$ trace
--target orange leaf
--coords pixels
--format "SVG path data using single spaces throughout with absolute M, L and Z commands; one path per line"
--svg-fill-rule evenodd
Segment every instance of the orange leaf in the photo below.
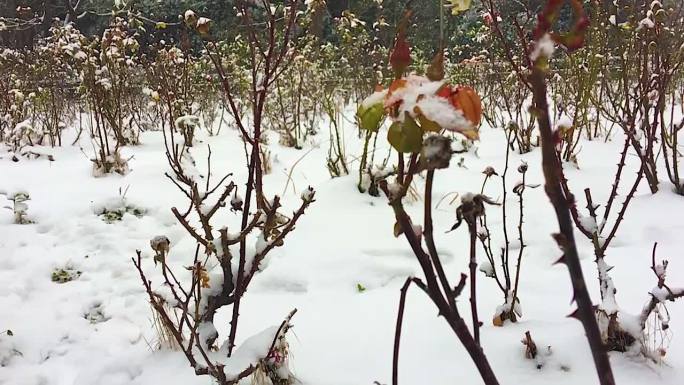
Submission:
M 407 83 L 407 80 L 403 79 L 395 79 L 391 84 L 389 88 L 388 97 L 395 91 L 397 90 L 405 87 Z
M 452 95 L 452 105 L 463 112 L 464 117 L 476 126 L 480 124 L 482 116 L 482 109 L 480 97 L 477 94 L 471 87 L 459 87 L 456 91 L 456 93 Z
M 398 90 L 405 87 L 408 82 L 404 79 L 395 79 L 391 84 L 388 90 L 386 97 L 386 103 L 391 98 L 393 93 Z M 396 115 L 399 105 L 404 101 L 398 100 L 391 105 L 384 104 L 388 110 L 391 115 Z

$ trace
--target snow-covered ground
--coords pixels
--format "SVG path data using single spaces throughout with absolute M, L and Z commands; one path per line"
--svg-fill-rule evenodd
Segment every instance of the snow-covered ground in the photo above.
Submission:
M 196 377 L 181 353 L 155 349 L 157 337 L 147 296 L 131 260 L 137 248 L 143 250 L 145 270 L 158 281 L 148 240 L 162 234 L 171 240 L 170 264 L 178 268 L 191 263 L 195 244 L 173 217 L 170 207 L 186 207 L 183 196 L 163 174 L 167 169 L 161 132 L 144 132 L 141 145 L 121 150 L 130 159 L 130 174 L 93 178 L 91 163 L 78 146 L 46 149 L 55 158 L 12 162 L 4 150 L 0 151 L 0 190 L 29 192 L 28 216 L 35 224 L 15 225 L 12 210 L 0 210 L 0 330 L 10 329 L 13 335 L 0 335 L 0 385 L 176 385 L 211 384 L 209 377 Z M 302 190 L 309 185 L 317 188 L 316 200 L 282 247 L 272 253 L 266 269 L 256 276 L 242 303 L 238 344 L 254 334 L 279 323 L 294 308 L 298 308 L 289 337 L 292 369 L 304 385 L 365 385 L 390 383 L 393 336 L 400 287 L 407 276 L 420 273 L 419 267 L 404 238 L 393 238 L 393 215 L 384 197 L 377 198 L 357 192 L 357 174 L 331 179 L 326 168 L 327 126 L 301 150 L 280 147 L 274 133 L 269 144 L 274 169 L 264 180 L 268 194 L 281 194 L 286 208 L 297 207 Z M 550 235 L 558 225 L 542 188 L 526 190 L 525 248 L 520 294 L 524 317 L 517 323 L 494 328 L 490 318 L 503 299 L 494 281 L 479 274 L 479 312 L 484 321 L 482 344 L 502 384 L 597 384 L 593 363 L 580 323 L 565 316 L 574 310 L 566 267 L 552 264 L 561 255 Z M 660 192 L 652 196 L 643 182 L 607 255 L 622 310 L 638 314 L 656 280 L 650 270 L 652 243 L 658 241 L 658 257 L 670 259 L 669 282 L 684 285 L 682 197 L 674 195 L 664 180 Z M 481 382 L 472 361 L 427 297 L 418 291 L 410 291 L 403 332 L 399 376 L 401 384 L 477 384 Z M 684 303 L 670 304 L 672 340 L 662 363 L 657 365 L 637 357 L 611 352 L 611 359 L 618 384 L 682 384 L 684 372 Z M 476 151 L 456 156 L 450 168 L 436 173 L 435 204 L 448 193 L 479 192 L 486 165 L 502 171 L 505 158 L 504 132 L 484 127 Z M 591 186 L 595 202 L 606 202 L 622 143 L 618 135 L 611 142 L 582 142 L 578 170 L 568 166 L 568 176 L 576 192 Z M 454 222 L 456 203 L 449 194 L 434 211 L 436 240 L 452 281 L 468 268 L 467 233 L 465 227 L 446 234 Z M 219 137 L 203 137 L 192 153 L 203 168 L 207 144 L 212 146 L 214 173 L 233 172 L 236 183 L 244 183 L 244 150 L 236 132 L 224 129 Z M 528 183 L 542 183 L 539 149 L 522 156 L 512 152 L 509 189 L 518 181 L 517 167 L 522 159 L 529 163 Z M 578 236 L 581 257 L 592 296 L 598 302 L 599 294 L 591 244 Z M 542 370 L 524 356 L 523 335 L 528 329 L 539 346 L 553 351 Z M 106 223 L 97 213 L 104 207 L 119 207 L 125 191 L 125 204 L 145 211 L 141 217 L 126 213 L 120 222 Z M 355 171 L 361 145 L 351 124 L 345 132 L 347 155 Z M 487 207 L 490 226 L 499 238 L 501 221 L 498 207 Z M 65 283 L 52 282 L 52 273 L 59 268 L 72 270 L 75 279 Z M 229 313 L 223 309 L 215 323 L 224 339 L 228 330 Z M 501 200 L 500 184 L 490 180 L 486 194 Z M 638 164 L 631 154 L 625 180 L 632 178 Z M 466 295 L 460 299 L 462 315 L 471 322 Z M 422 202 L 408 205 L 409 211 L 419 219 Z M 236 219 L 227 213 L 216 223 L 234 225 Z M 509 219 L 513 232 L 518 218 L 513 209 Z M 91 153 L 89 142 L 82 140 L 85 153 Z M 515 194 L 508 194 L 511 204 L 518 202 Z M 285 185 L 293 164 L 292 183 Z

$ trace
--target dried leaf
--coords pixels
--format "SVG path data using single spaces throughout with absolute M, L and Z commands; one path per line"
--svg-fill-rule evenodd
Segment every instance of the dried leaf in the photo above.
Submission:
M 426 76 L 432 81 L 439 81 L 444 79 L 445 72 L 444 71 L 444 52 L 441 48 L 437 54 L 436 54 L 426 72 Z
M 399 235 L 403 234 L 403 230 L 399 222 L 395 222 L 393 230 L 393 235 L 394 233 L 395 238 L 401 236 Z

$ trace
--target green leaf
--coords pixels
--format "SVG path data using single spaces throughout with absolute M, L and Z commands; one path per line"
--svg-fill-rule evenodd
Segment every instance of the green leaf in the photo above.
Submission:
M 167 24 L 164 22 L 157 22 L 155 26 L 156 29 L 162 30 L 167 28 Z
M 430 120 L 423 115 L 422 114 L 418 116 L 418 119 L 420 123 L 421 128 L 426 132 L 438 132 L 442 130 L 442 126 L 441 128 L 435 121 Z
M 357 283 L 357 291 L 360 293 L 364 292 L 365 290 L 366 292 L 366 288 L 362 285 L 359 283 Z
M 415 153 L 420 152 L 422 145 L 423 130 L 418 126 L 413 118 L 412 119 L 407 112 L 403 123 L 399 122 L 393 123 L 389 129 L 388 134 L 388 140 L 394 149 L 401 153 Z
M 360 105 L 357 111 L 357 117 L 359 125 L 361 129 L 366 130 L 373 132 L 377 132 L 379 129 L 385 117 L 385 112 L 384 107 L 382 103 L 376 103 L 366 108 L 362 105 Z

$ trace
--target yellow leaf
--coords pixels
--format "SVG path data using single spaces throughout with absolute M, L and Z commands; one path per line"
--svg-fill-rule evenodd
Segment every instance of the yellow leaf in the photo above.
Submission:
M 457 15 L 469 9 L 471 5 L 471 0 L 448 0 L 448 4 L 446 6 L 450 8 L 451 8 L 452 12 L 453 15 Z
M 384 107 L 382 103 L 377 103 L 367 107 L 362 104 L 359 107 L 357 111 L 357 120 L 359 125 L 361 129 L 366 130 L 373 132 L 377 132 L 381 125 L 385 117 L 385 112 Z
M 417 106 L 416 107 L 418 114 L 418 122 L 419 122 L 422 129 L 426 132 L 438 132 L 442 130 L 442 127 L 440 126 L 435 122 L 425 117 Z

